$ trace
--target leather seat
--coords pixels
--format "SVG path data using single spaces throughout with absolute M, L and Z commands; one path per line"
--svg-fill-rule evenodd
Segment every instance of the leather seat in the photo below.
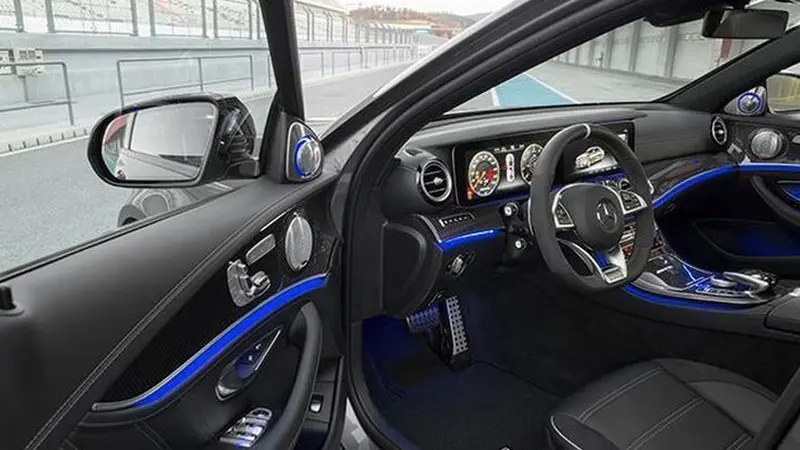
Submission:
M 769 416 L 777 399 L 776 395 L 753 381 L 726 370 L 690 361 L 674 359 L 662 359 L 633 365 L 611 374 L 585 388 L 565 401 L 551 416 L 548 426 L 548 434 L 552 448 L 559 450 L 676 450 L 741 450 L 750 444 Z M 800 448 L 793 432 L 779 448 Z

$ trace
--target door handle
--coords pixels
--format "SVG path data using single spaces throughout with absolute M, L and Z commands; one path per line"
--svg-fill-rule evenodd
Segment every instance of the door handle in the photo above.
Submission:
M 215 390 L 219 400 L 224 401 L 230 398 L 242 390 L 253 380 L 265 361 L 278 339 L 282 330 L 278 328 L 262 339 L 226 366 L 223 370 Z

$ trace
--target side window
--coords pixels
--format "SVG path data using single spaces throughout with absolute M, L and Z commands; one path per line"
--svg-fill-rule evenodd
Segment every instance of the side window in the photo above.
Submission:
M 100 117 L 125 105 L 170 95 L 205 92 L 226 93 L 245 98 L 259 132 L 264 128 L 267 105 L 271 98 L 268 56 L 258 4 L 247 0 L 26 0 L 0 2 L 0 41 L 9 46 L 0 46 L 0 212 L 0 272 L 4 271 L 96 237 L 115 228 L 191 204 L 197 200 L 235 188 L 235 184 L 218 183 L 189 189 L 120 189 L 105 184 L 92 172 L 86 157 L 87 135 Z M 188 133 L 182 142 L 163 142 L 162 137 L 152 135 L 154 121 L 167 120 L 154 114 L 139 114 L 117 119 L 106 132 L 105 144 L 115 171 L 122 175 L 126 161 L 129 168 L 143 152 L 168 162 L 170 170 L 197 171 L 195 154 L 203 151 L 202 134 Z M 199 121 L 208 114 L 204 110 L 196 112 Z
M 771 110 L 776 113 L 785 112 L 796 112 L 800 111 L 800 63 L 785 70 L 778 74 L 774 75 L 768 79 L 766 84 L 768 104 Z
M 130 223 L 180 208 L 238 187 L 248 181 L 229 181 L 182 189 L 120 189 L 103 183 L 91 170 L 86 158 L 87 135 L 98 118 L 124 105 L 166 96 L 202 92 L 237 96 L 249 109 L 258 138 L 263 132 L 275 85 L 259 2 L 249 0 L 0 0 L 0 273 L 86 241 Z M 318 133 L 349 108 L 410 65 L 419 56 L 417 31 L 377 22 L 381 15 L 374 7 L 352 12 L 336 0 L 296 0 L 294 6 L 307 115 Z M 117 175 L 126 176 L 142 158 L 159 159 L 164 167 L 178 177 L 191 178 L 195 174 L 202 135 L 171 143 L 170 152 L 152 146 L 153 132 L 141 134 L 160 117 L 133 114 L 109 125 L 104 142 L 108 167 Z M 197 116 L 201 121 L 205 113 L 199 110 Z

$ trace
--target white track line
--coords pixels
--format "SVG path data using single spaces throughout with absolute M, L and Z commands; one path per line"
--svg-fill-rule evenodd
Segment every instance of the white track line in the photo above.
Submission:
M 560 96 L 569 101 L 573 103 L 580 103 L 573 98 L 565 94 L 559 90 L 552 87 L 526 72 L 524 74 L 530 78 L 544 87 Z
M 495 88 L 491 88 L 490 91 L 491 99 L 494 107 L 500 106 L 500 102 Z

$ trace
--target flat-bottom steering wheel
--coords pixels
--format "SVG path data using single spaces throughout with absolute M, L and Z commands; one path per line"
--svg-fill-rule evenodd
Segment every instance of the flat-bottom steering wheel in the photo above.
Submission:
M 546 144 L 532 171 L 528 217 L 532 233 L 535 237 L 542 255 L 550 270 L 569 286 L 584 291 L 603 291 L 629 283 L 641 275 L 653 244 L 655 225 L 648 179 L 642 166 L 630 148 L 613 132 L 602 125 L 576 124 L 560 131 Z M 565 148 L 573 142 L 590 139 L 612 154 L 631 184 L 631 189 L 621 190 L 603 184 L 578 182 L 554 189 L 553 178 Z M 632 252 L 627 260 L 623 253 L 621 243 L 626 221 L 635 223 L 635 238 Z M 569 248 L 592 270 L 590 275 L 582 275 L 575 270 L 564 254 L 562 246 Z

